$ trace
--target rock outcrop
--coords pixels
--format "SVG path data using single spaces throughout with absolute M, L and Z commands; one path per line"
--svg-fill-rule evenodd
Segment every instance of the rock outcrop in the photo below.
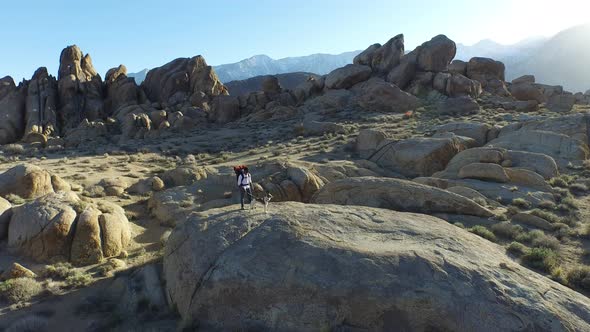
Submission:
M 66 47 L 61 53 L 58 77 L 59 115 L 62 126 L 61 132 L 65 134 L 69 130 L 78 126 L 83 119 L 87 119 L 91 121 L 100 119 L 104 117 L 104 113 L 102 79 L 93 66 L 91 58 L 89 54 L 83 55 L 82 51 L 75 45 Z
M 354 329 L 385 331 L 401 329 L 410 331 L 437 330 L 461 331 L 472 330 L 485 331 L 530 329 L 547 330 L 589 330 L 590 313 L 579 308 L 590 307 L 590 301 L 582 295 L 516 264 L 505 253 L 503 248 L 437 218 L 418 214 L 402 213 L 373 208 L 326 205 L 304 205 L 297 203 L 281 203 L 273 213 L 243 213 L 226 209 L 212 210 L 195 216 L 175 229 L 167 242 L 164 255 L 164 274 L 171 305 L 176 308 L 186 325 L 198 324 L 200 328 L 216 330 L 249 329 L 266 330 L 342 330 Z
M 31 80 L 28 84 L 28 88 L 26 102 L 25 126 L 24 141 L 29 142 L 38 142 L 41 135 L 46 137 L 59 134 L 59 127 L 57 113 L 58 94 L 56 78 L 48 74 L 46 67 L 40 67 L 34 74 Z
M 466 148 L 456 136 L 451 138 L 413 138 L 400 141 L 385 140 L 379 143 L 379 148 L 368 159 L 385 168 L 409 177 L 429 176 L 435 172 L 443 170 L 451 159 L 458 153 Z
M 0 145 L 5 144 L 12 143 L 18 140 L 22 137 L 24 130 L 25 94 L 24 93 L 24 88 L 16 86 L 10 75 L 0 79 Z
M 52 174 L 45 170 L 33 165 L 27 164 L 22 164 L 16 166 L 1 174 L 0 175 L 0 196 L 6 196 L 10 194 L 14 194 L 26 199 L 35 198 L 48 194 L 63 188 L 62 181 L 58 176 Z M 56 188 L 54 188 L 54 181 L 56 184 Z
M 179 104 L 188 103 L 193 106 L 203 108 L 207 108 L 213 97 L 220 95 L 228 95 L 226 87 L 219 80 L 212 67 L 208 65 L 203 57 L 199 55 L 191 58 L 178 58 L 160 67 L 150 70 L 141 86 L 146 93 L 148 98 L 153 102 L 157 102 L 165 106 L 171 106 Z
M 428 214 L 444 213 L 470 215 L 485 217 L 491 217 L 493 213 L 480 205 L 462 196 L 447 191 L 405 180 L 400 179 L 369 177 L 356 177 L 358 178 L 345 179 L 332 182 L 324 186 L 314 196 L 312 202 L 318 204 L 357 205 L 389 209 L 404 212 L 416 212 Z
M 17 252 L 40 262 L 63 261 L 70 261 L 78 265 L 86 265 L 100 262 L 103 258 L 119 255 L 130 241 L 130 229 L 123 209 L 115 204 L 104 202 L 92 202 L 82 201 L 74 192 L 63 192 L 52 193 L 20 206 L 14 207 L 8 230 L 8 246 Z

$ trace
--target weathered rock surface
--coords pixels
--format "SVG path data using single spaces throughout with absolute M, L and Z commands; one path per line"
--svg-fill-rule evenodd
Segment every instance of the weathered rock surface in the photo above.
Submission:
M 364 129 L 359 131 L 359 133 L 356 139 L 356 150 L 361 158 L 370 158 L 371 155 L 376 152 L 379 146 L 387 137 L 386 133 L 382 131 L 373 129 Z
M 474 163 L 465 166 L 460 169 L 458 174 L 459 178 L 470 178 L 482 180 L 486 181 L 498 182 L 503 183 L 511 181 L 503 167 L 499 165 L 491 163 Z
M 456 154 L 465 149 L 465 146 L 456 138 L 412 138 L 396 142 L 394 141 L 384 141 L 381 145 L 377 152 L 373 154 L 370 160 L 381 166 L 409 177 L 428 176 L 445 168 L 447 164 Z
M 324 186 L 313 198 L 312 202 L 318 204 L 356 205 L 382 208 L 405 212 L 417 212 L 429 214 L 436 213 L 446 213 L 472 215 L 484 217 L 491 217 L 493 213 L 480 205 L 462 196 L 447 191 L 405 180 L 399 179 L 368 177 L 360 177 L 356 178 L 345 179 L 332 182 Z
M 24 141 L 29 142 L 38 142 L 39 134 L 46 136 L 58 134 L 58 129 L 57 104 L 58 100 L 57 81 L 53 76 L 49 75 L 45 67 L 40 67 L 34 74 L 31 80 L 28 84 L 26 103 Z
M 373 78 L 365 82 L 359 84 L 354 87 L 353 91 L 358 94 L 357 99 L 359 105 L 366 110 L 382 112 L 403 112 L 415 109 L 420 106 L 421 102 L 418 98 L 402 90 L 398 87 L 379 78 Z
M 565 135 L 547 131 L 533 130 L 518 130 L 518 131 L 504 135 L 496 139 L 489 142 L 487 146 L 499 147 L 514 150 L 518 150 L 545 154 L 552 157 L 562 166 L 567 165 L 568 162 L 574 160 L 586 160 L 590 154 L 588 146 L 583 142 Z
M 104 257 L 118 256 L 129 243 L 131 234 L 128 221 L 122 208 L 114 204 L 105 202 L 90 202 L 82 201 L 75 193 L 63 191 L 46 195 L 20 206 L 14 207 L 8 230 L 8 246 L 17 252 L 40 262 L 50 262 L 58 260 L 71 261 L 76 264 L 83 265 L 98 263 Z
M 417 63 L 419 70 L 424 71 L 439 72 L 446 71 L 453 58 L 455 57 L 456 51 L 456 44 L 444 35 L 439 35 L 421 45 Z
M 449 123 L 435 127 L 434 130 L 435 134 L 438 134 L 450 132 L 455 134 L 459 136 L 463 136 L 467 137 L 472 138 L 476 141 L 477 146 L 481 146 L 486 144 L 489 131 L 493 128 L 489 125 L 484 123 L 470 122 L 453 122 Z
M 63 127 L 60 128 L 62 133 L 67 133 L 68 130 L 76 127 L 83 119 L 87 119 L 91 121 L 100 119 L 104 117 L 103 93 L 102 80 L 94 68 L 89 54 L 84 55 L 77 45 L 67 46 L 61 53 L 58 77 L 58 93 L 59 99 L 58 112 L 62 120 Z
M 392 212 L 375 208 L 281 203 L 275 213 L 244 213 L 222 209 L 199 215 L 175 229 L 167 242 L 164 257 L 164 274 L 171 305 L 176 307 L 186 325 L 198 324 L 202 329 L 229 330 L 241 328 L 263 330 L 349 330 L 351 325 L 358 329 L 386 331 L 399 329 L 417 331 L 428 330 L 485 331 L 535 329 L 544 330 L 586 330 L 590 328 L 590 313 L 582 308 L 590 307 L 590 301 L 580 294 L 514 263 L 505 253 L 504 249 L 475 235 L 455 227 L 440 219 L 424 215 Z
M 10 75 L 0 79 L 0 144 L 5 144 L 12 143 L 18 140 L 22 137 L 24 130 L 25 97 L 24 90 L 19 88 L 18 89 Z
M 228 94 L 227 90 L 224 85 L 220 82 L 215 72 L 211 66 L 208 66 L 204 58 L 201 55 L 190 58 L 178 58 L 162 66 L 149 71 L 142 85 L 143 88 L 149 100 L 170 105 L 174 105 L 190 101 L 191 105 L 199 107 L 205 107 L 210 101 L 213 96 Z
M 0 198 L 0 240 L 2 240 L 6 238 L 8 234 L 8 227 L 10 219 L 12 215 L 11 204 L 5 199 L 1 197 Z
M 457 115 L 463 115 L 474 114 L 479 112 L 480 108 L 479 104 L 474 100 L 468 96 L 459 96 L 461 97 L 448 98 L 448 99 L 437 104 L 437 110 L 440 114 Z
M 365 81 L 370 78 L 372 72 L 371 67 L 362 65 L 349 64 L 344 67 L 335 70 L 331 72 L 326 76 L 325 83 L 325 87 L 328 89 L 347 89 L 358 83 Z
M 5 196 L 9 194 L 14 194 L 26 199 L 30 198 L 34 198 L 54 192 L 54 190 L 50 173 L 36 166 L 28 164 L 22 164 L 16 166 L 1 174 L 0 175 L 0 195 Z

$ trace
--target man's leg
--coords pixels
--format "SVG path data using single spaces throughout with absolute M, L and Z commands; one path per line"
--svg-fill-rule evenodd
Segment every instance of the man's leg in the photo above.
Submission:
M 242 187 L 240 187 L 240 195 L 241 209 L 244 209 L 244 199 L 245 189 Z
M 246 189 L 246 192 L 248 196 L 248 202 L 250 206 L 251 210 L 253 207 L 253 197 L 251 188 L 247 188 L 249 189 Z

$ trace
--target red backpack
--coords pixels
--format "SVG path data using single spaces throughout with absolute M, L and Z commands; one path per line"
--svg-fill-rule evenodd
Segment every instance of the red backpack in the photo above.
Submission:
M 248 169 L 248 167 L 244 165 L 240 165 L 238 166 L 234 166 L 233 168 L 236 175 L 236 182 L 239 178 L 239 177 L 244 169 Z

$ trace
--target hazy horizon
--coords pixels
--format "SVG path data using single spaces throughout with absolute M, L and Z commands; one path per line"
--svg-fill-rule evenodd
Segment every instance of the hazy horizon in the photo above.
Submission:
M 268 0 L 258 1 L 255 5 L 224 0 L 199 2 L 181 1 L 162 3 L 151 1 L 127 1 L 123 3 L 108 0 L 97 4 L 81 6 L 71 1 L 64 1 L 58 5 L 41 1 L 5 4 L 5 8 L 0 16 L 5 24 L 16 28 L 3 31 L 4 45 L 9 46 L 0 55 L 0 77 L 11 75 L 17 82 L 29 78 L 38 67 L 45 66 L 54 75 L 57 71 L 61 49 L 74 43 L 92 57 L 95 68 L 103 77 L 108 69 L 123 63 L 131 73 L 160 66 L 176 58 L 202 54 L 210 65 L 233 63 L 257 55 L 267 55 L 274 59 L 302 56 L 320 53 L 337 54 L 363 49 L 374 43 L 383 43 L 396 34 L 404 33 L 407 49 L 411 49 L 438 34 L 444 34 L 455 41 L 468 46 L 488 39 L 504 45 L 512 45 L 521 40 L 538 37 L 550 37 L 565 29 L 588 22 L 585 14 L 590 5 L 578 0 L 562 0 L 558 8 L 554 8 L 549 1 L 524 0 L 517 2 L 501 0 L 493 4 L 475 3 L 463 0 L 449 1 L 443 9 L 437 7 L 438 2 L 431 0 L 409 5 L 399 1 L 371 0 L 360 5 L 356 2 L 329 0 L 320 2 L 300 1 L 277 2 Z M 498 23 L 481 24 L 482 20 Z M 423 8 L 437 8 L 426 12 Z

